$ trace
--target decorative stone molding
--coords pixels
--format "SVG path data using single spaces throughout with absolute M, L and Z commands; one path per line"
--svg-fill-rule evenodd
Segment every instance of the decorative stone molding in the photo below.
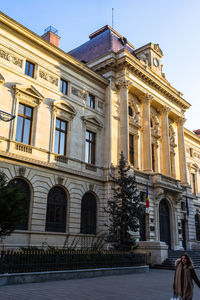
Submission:
M 160 198 L 161 197 L 165 196 L 164 195 L 164 189 L 162 188 L 156 188 L 154 193 L 156 201 L 157 199 L 157 202 Z
M 183 193 L 177 193 L 174 197 L 175 203 L 178 204 L 183 198 Z
M 40 103 L 44 101 L 44 98 L 42 94 L 32 85 L 25 85 L 17 84 L 12 86 L 15 92 L 15 96 L 19 98 L 25 103 L 32 106 L 36 106 L 40 104 Z
M 139 97 L 140 101 L 143 103 L 148 103 L 153 100 L 153 96 L 147 93 Z
M 124 88 L 128 89 L 132 84 L 132 82 L 128 80 L 124 79 L 120 79 L 120 80 L 116 82 L 116 85 L 119 89 Z
M 102 101 L 98 101 L 98 108 L 103 109 L 104 105 L 104 103 Z
M 71 88 L 71 93 L 77 97 L 82 98 L 84 100 L 86 100 L 87 93 L 86 89 L 81 90 L 73 86 Z
M 19 167 L 18 172 L 19 176 L 24 177 L 25 176 L 26 168 L 24 167 Z
M 57 86 L 58 86 L 58 79 L 47 73 L 41 70 L 39 70 L 39 77 L 47 81 L 48 81 L 53 84 Z
M 163 53 L 159 46 L 159 44 L 154 44 L 153 47 L 156 53 L 161 57 L 163 56 Z
M 93 191 L 94 189 L 94 184 L 89 184 L 89 190 Z
M 76 114 L 76 110 L 75 109 L 72 105 L 67 102 L 63 100 L 57 100 L 59 101 L 55 101 L 51 102 L 51 105 L 54 113 L 60 115 L 61 115 L 69 120 L 73 119 Z
M 171 109 L 167 106 L 162 106 L 158 111 L 161 113 L 167 113 L 171 111 Z
M 169 127 L 169 134 L 170 144 L 171 144 L 175 146 L 175 134 L 176 136 L 175 131 L 172 124 L 170 124 Z
M 57 178 L 57 182 L 59 185 L 63 185 L 64 177 L 58 176 Z
M 11 62 L 16 65 L 22 68 L 23 62 L 24 61 L 20 59 L 15 56 L 14 55 L 4 51 L 4 50 L 1 49 L 0 52 L 0 57 L 10 62 Z
M 101 129 L 103 128 L 103 124 L 100 122 L 96 116 L 82 116 L 81 118 L 83 121 L 85 125 L 89 124 L 96 127 L 97 128 Z
M 186 121 L 186 119 L 182 117 L 180 117 L 176 119 L 177 124 L 178 124 L 182 126 L 183 126 Z

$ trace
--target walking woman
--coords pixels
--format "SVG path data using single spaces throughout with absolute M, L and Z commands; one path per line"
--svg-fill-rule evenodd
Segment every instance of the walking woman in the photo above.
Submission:
M 174 290 L 174 294 L 177 296 L 181 296 L 183 300 L 192 300 L 193 296 L 193 284 L 192 280 L 194 280 L 196 284 L 200 287 L 200 281 L 197 276 L 195 272 L 193 264 L 191 259 L 187 254 L 183 254 L 180 258 L 176 260 L 175 265 L 176 269 L 175 272 L 173 288 Z

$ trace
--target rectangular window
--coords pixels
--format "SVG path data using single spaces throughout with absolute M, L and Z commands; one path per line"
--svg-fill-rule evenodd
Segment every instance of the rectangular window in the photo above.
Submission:
M 15 140 L 22 143 L 26 144 L 30 144 L 31 142 L 31 137 L 32 121 L 33 109 L 30 107 L 23 104 L 19 103 L 18 113 L 17 122 L 16 138 Z
M 31 63 L 30 61 L 26 61 L 25 71 L 25 75 L 27 75 L 33 78 L 34 78 L 35 64 Z
M 95 107 L 95 96 L 90 94 L 89 93 L 88 100 L 88 106 L 94 109 Z
M 86 163 L 95 164 L 95 133 L 92 132 L 87 130 L 86 133 L 86 137 L 85 154 L 85 161 Z
M 66 147 L 67 129 L 67 122 L 61 120 L 57 118 L 56 121 L 55 137 L 54 152 L 61 155 L 66 155 Z
M 134 135 L 130 134 L 129 135 L 129 161 L 133 166 L 134 164 Z
M 192 193 L 196 195 L 196 176 L 193 172 L 191 175 L 191 181 Z
M 67 95 L 68 89 L 68 82 L 66 80 L 60 79 L 60 92 L 66 95 Z
M 152 169 L 154 173 L 155 171 L 155 148 L 153 143 L 152 145 Z

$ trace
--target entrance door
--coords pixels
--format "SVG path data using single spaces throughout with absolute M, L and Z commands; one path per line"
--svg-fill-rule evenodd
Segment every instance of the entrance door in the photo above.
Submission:
M 139 225 L 140 225 L 139 229 L 140 237 L 140 241 L 146 241 L 146 214 L 144 214 L 140 217 L 139 221 Z
M 185 220 L 181 220 L 182 230 L 182 246 L 184 249 L 185 251 L 186 249 L 186 224 Z
M 164 199 L 162 200 L 161 201 L 159 207 L 159 214 L 160 232 L 160 241 L 162 241 L 166 243 L 168 245 L 169 249 L 171 249 L 171 245 L 170 228 L 169 211 L 168 205 L 166 200 Z

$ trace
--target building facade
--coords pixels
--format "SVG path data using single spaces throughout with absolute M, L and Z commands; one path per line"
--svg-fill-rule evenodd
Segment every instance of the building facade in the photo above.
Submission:
M 0 42 L 1 104 L 0 109 L 16 116 L 10 123 L 1 121 L 0 136 L 0 167 L 11 183 L 18 184 L 26 195 L 27 217 L 22 225 L 4 241 L 7 247 L 54 245 L 61 247 L 76 240 L 78 246 L 91 243 L 91 239 L 105 230 L 104 224 L 108 221 L 104 209 L 111 194 L 112 183 L 110 179 L 110 174 L 118 163 L 119 155 L 122 150 L 131 167 L 131 171 L 135 174 L 142 201 L 145 201 L 146 186 L 149 185 L 150 209 L 140 221 L 140 231 L 137 236 L 140 241 L 139 251 L 150 253 L 152 263 L 161 262 L 167 255 L 167 249 L 191 249 L 199 247 L 199 186 L 198 188 L 200 141 L 199 136 L 184 129 L 184 113 L 190 106 L 181 93 L 171 86 L 163 74 L 161 61 L 163 54 L 158 44 L 150 43 L 137 49 L 108 25 L 90 35 L 90 40 L 67 54 L 58 48 L 59 38 L 56 31 L 50 28 L 40 37 L 8 17 L 1 13 Z M 187 196 L 190 213 L 187 217 L 185 206 Z

